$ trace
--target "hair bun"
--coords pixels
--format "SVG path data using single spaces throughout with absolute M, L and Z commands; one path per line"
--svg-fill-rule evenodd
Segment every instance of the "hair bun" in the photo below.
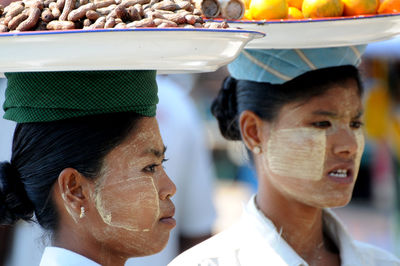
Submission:
M 238 112 L 236 96 L 236 87 L 237 81 L 233 78 L 229 76 L 224 81 L 221 89 L 217 97 L 213 102 L 211 108 L 212 113 L 217 119 L 219 124 L 219 128 L 222 134 L 226 139 L 233 140 L 241 140 L 241 136 L 240 131 L 238 125 Z
M 0 165 L 0 223 L 9 225 L 14 223 L 20 219 L 29 220 L 33 217 L 33 205 L 29 199 L 22 183 L 18 171 L 10 163 L 6 162 L 2 162 Z

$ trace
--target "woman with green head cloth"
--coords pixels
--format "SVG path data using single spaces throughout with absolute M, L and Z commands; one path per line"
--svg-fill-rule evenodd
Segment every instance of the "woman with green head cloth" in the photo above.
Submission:
M 163 166 L 165 147 L 162 141 L 155 116 L 157 99 L 156 71 L 88 71 L 81 72 L 6 73 L 8 84 L 4 106 L 5 118 L 18 122 L 14 135 L 11 162 L 0 162 L 0 220 L 2 224 L 13 224 L 20 219 L 33 221 L 33 216 L 42 227 L 51 233 L 52 246 L 45 249 L 40 266 L 72 265 L 123 265 L 128 258 L 158 253 L 167 243 L 170 231 L 175 225 L 174 206 L 169 198 L 175 193 L 175 187 L 164 171 Z
M 365 46 L 319 49 L 287 50 L 245 50 L 229 68 L 231 76 L 224 81 L 223 86 L 212 106 L 212 112 L 218 121 L 222 135 L 229 140 L 238 140 L 243 142 L 256 169 L 258 181 L 258 189 L 245 208 L 240 220 L 230 228 L 178 256 L 170 265 L 239 265 L 243 266 L 280 265 L 298 266 L 303 265 L 400 265 L 400 259 L 378 248 L 353 240 L 331 208 L 343 206 L 350 201 L 357 176 L 364 145 L 362 126 L 362 88 L 357 67 L 361 60 L 361 54 Z

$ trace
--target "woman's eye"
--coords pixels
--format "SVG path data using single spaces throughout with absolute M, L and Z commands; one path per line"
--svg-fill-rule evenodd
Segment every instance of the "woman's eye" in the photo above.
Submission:
M 322 128 L 327 128 L 331 126 L 331 123 L 328 121 L 319 121 L 321 122 L 316 122 L 312 123 L 313 126 L 319 128 L 324 129 Z
M 157 166 L 159 166 L 159 164 L 154 164 L 150 165 L 144 168 L 144 171 L 147 172 L 154 173 L 156 169 Z
M 356 129 L 360 128 L 365 124 L 360 121 L 354 121 L 350 123 L 350 125 L 351 127 Z

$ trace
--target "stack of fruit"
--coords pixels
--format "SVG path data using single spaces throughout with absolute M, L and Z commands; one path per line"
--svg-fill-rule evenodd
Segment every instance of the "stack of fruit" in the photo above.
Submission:
M 400 0 L 244 0 L 246 9 L 244 19 L 251 20 L 280 19 L 291 19 L 314 18 L 329 17 L 348 16 L 369 15 L 373 14 L 394 13 L 400 12 Z

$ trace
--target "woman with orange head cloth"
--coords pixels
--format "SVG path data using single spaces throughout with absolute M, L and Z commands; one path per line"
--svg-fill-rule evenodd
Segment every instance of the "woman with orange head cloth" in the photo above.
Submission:
M 350 201 L 357 176 L 364 143 L 362 124 L 363 107 L 361 102 L 362 88 L 357 67 L 364 47 L 358 47 L 293 50 L 245 50 L 229 68 L 231 76 L 224 81 L 222 89 L 212 105 L 212 112 L 218 121 L 222 135 L 229 140 L 242 140 L 256 169 L 259 185 L 258 190 L 247 205 L 240 220 L 230 228 L 178 256 L 170 265 L 239 265 L 243 266 L 276 265 L 400 265 L 400 259 L 378 248 L 353 240 L 331 208 L 344 206 Z
M 8 83 L 4 107 L 6 119 L 18 122 L 14 135 L 11 162 L 0 162 L 0 224 L 12 224 L 20 219 L 32 220 L 33 214 L 42 227 L 51 232 L 52 246 L 45 249 L 40 265 L 45 266 L 78 265 L 124 265 L 127 258 L 150 255 L 159 252 L 167 243 L 170 231 L 175 226 L 173 202 L 169 198 L 175 194 L 175 186 L 167 176 L 162 166 L 166 149 L 161 138 L 156 120 L 157 88 L 154 71 L 74 71 L 68 72 L 6 73 Z

